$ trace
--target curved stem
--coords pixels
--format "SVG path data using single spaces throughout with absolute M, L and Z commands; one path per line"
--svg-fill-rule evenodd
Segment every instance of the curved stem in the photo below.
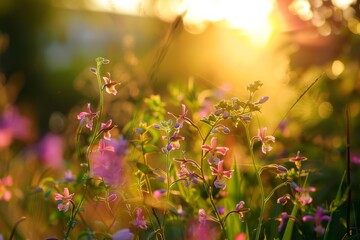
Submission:
M 264 212 L 265 204 L 265 195 L 263 186 L 260 174 L 259 174 L 255 160 L 255 158 L 253 150 L 253 144 L 251 143 L 251 139 L 248 126 L 246 125 L 244 125 L 246 133 L 247 140 L 249 147 L 251 157 L 254 169 L 256 175 L 260 190 L 261 196 L 261 205 L 259 217 L 258 224 L 256 231 L 256 240 L 259 240 L 261 231 L 262 221 Z

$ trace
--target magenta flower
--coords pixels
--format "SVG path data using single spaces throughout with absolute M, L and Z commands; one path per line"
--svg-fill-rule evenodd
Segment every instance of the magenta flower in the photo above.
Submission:
M 314 221 L 315 223 L 314 231 L 320 234 L 324 234 L 325 233 L 325 229 L 322 225 L 322 221 L 330 221 L 331 219 L 329 216 L 323 215 L 323 209 L 320 207 L 318 207 L 314 217 L 310 215 L 303 216 L 302 220 L 305 222 L 308 221 Z
M 81 112 L 77 115 L 77 119 L 80 120 L 81 125 L 86 123 L 86 127 L 92 130 L 93 124 L 93 119 L 98 116 L 98 112 L 95 113 L 91 111 L 91 105 L 89 102 L 87 106 L 88 111 L 86 112 Z
M 71 182 L 75 181 L 75 177 L 72 172 L 71 170 L 68 170 L 64 172 L 64 181 L 67 182 Z
M 169 138 L 170 142 L 167 146 L 168 147 L 166 147 L 168 151 L 169 151 L 173 149 L 179 149 L 180 147 L 180 140 L 184 140 L 185 138 L 182 136 L 178 135 L 178 131 L 175 131 L 173 135 Z M 165 138 L 166 140 L 166 136 L 164 136 Z
M 116 128 L 116 125 L 112 125 L 112 121 L 111 119 L 109 120 L 105 123 L 101 123 L 101 126 L 100 133 L 103 132 L 104 134 L 104 139 L 109 140 L 110 142 L 111 138 L 111 132 L 110 132 L 115 126 Z
M 9 192 L 8 187 L 13 185 L 13 183 L 12 176 L 8 176 L 1 179 L 0 180 L 0 200 L 1 200 L 9 201 L 11 199 L 12 195 L 10 191 Z
M 98 150 L 100 153 L 104 153 L 106 151 L 115 152 L 115 148 L 113 146 L 109 145 L 106 144 L 106 140 L 102 139 L 100 139 L 99 143 Z
M 176 115 L 172 113 L 169 112 L 169 114 L 173 115 L 177 120 L 177 123 L 175 124 L 175 128 L 182 128 L 184 122 L 188 122 L 188 123 L 192 121 L 190 119 L 186 117 L 187 112 L 188 112 L 185 105 L 183 103 L 182 105 L 182 113 L 180 115 Z
M 270 144 L 275 142 L 275 137 L 270 135 L 265 136 L 265 135 L 267 128 L 263 128 L 258 130 L 258 135 L 253 137 L 251 140 L 251 141 L 253 145 L 255 141 L 259 141 L 262 142 L 262 152 L 265 154 L 270 151 L 272 150 L 272 146 Z
M 106 73 L 108 74 L 108 77 L 103 77 L 103 81 L 104 79 L 105 84 L 103 84 L 102 89 L 104 89 L 105 87 L 106 92 L 110 94 L 116 95 L 117 93 L 117 91 L 115 87 L 116 86 L 121 84 L 117 82 L 111 80 L 111 76 L 110 73 Z
M 199 175 L 189 169 L 185 164 L 181 164 L 180 167 L 180 171 L 178 172 L 178 176 L 181 180 L 185 180 L 186 182 L 186 187 L 187 187 L 192 183 L 193 183 L 197 184 L 198 182 Z
M 102 153 L 100 152 L 96 152 L 92 153 L 90 157 L 91 161 L 91 171 L 90 173 L 92 177 L 96 177 L 100 178 L 108 185 L 114 186 L 119 185 L 120 181 L 123 177 L 124 173 L 123 160 L 123 156 L 117 155 L 112 152 L 107 151 Z
M 283 205 L 283 206 L 287 204 L 288 200 L 292 199 L 291 195 L 290 194 L 286 194 L 281 197 L 277 199 L 277 203 Z
M 70 203 L 72 200 L 74 193 L 70 194 L 68 188 L 64 188 L 64 195 L 60 194 L 59 193 L 55 194 L 55 198 L 53 198 L 57 201 L 61 201 L 58 204 L 58 209 L 59 211 L 63 211 L 65 212 L 69 209 Z
M 217 142 L 216 137 L 213 137 L 211 140 L 211 144 L 210 146 L 206 145 L 202 145 L 201 148 L 206 151 L 206 154 L 210 153 L 211 155 L 208 161 L 210 165 L 213 164 L 219 164 L 220 160 L 219 155 L 225 156 L 229 148 L 225 147 L 217 147 Z
M 298 151 L 296 156 L 295 157 L 291 157 L 289 160 L 290 162 L 294 162 L 298 170 L 299 168 L 300 170 L 301 164 L 302 161 L 306 161 L 307 159 L 306 157 L 300 156 L 300 151 Z
M 289 215 L 285 212 L 282 212 L 280 216 L 281 217 L 274 219 L 280 221 L 280 223 L 278 227 L 278 230 L 280 233 L 285 225 L 285 223 L 287 219 L 291 218 L 295 221 L 300 221 L 297 218 L 291 215 Z
M 223 170 L 223 161 L 220 161 L 217 167 L 218 168 L 212 167 L 210 167 L 212 172 L 213 173 L 211 174 L 216 176 L 216 180 L 214 182 L 214 186 L 218 188 L 225 189 L 226 185 L 225 180 L 224 182 L 223 177 L 230 179 L 232 176 L 233 170 L 226 170 L 228 171 Z
M 133 221 L 133 225 L 141 229 L 146 230 L 147 228 L 146 222 L 141 208 L 138 208 L 136 212 L 136 216 L 137 215 L 135 220 Z

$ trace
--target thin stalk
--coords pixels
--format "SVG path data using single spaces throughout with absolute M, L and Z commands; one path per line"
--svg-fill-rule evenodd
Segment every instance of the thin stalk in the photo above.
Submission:
M 346 211 L 347 234 L 347 236 L 351 236 L 350 215 L 351 217 L 351 172 L 350 163 L 351 165 L 350 158 L 350 136 L 349 117 L 349 111 L 347 107 L 346 112 L 346 164 L 347 168 L 346 173 L 346 180 L 348 191 L 348 195 Z
M 259 217 L 258 224 L 256 232 L 256 238 L 254 239 L 259 240 L 260 238 L 261 228 L 264 211 L 265 205 L 265 195 L 263 186 L 260 174 L 259 174 L 255 160 L 255 158 L 253 150 L 253 144 L 251 143 L 251 139 L 248 126 L 244 125 L 245 128 L 247 140 L 249 147 L 251 157 L 254 169 L 257 179 L 258 182 L 261 195 L 261 205 Z

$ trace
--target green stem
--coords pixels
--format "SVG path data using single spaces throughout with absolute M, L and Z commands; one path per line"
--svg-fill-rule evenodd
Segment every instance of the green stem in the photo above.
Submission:
M 253 144 L 251 143 L 251 139 L 248 126 L 246 125 L 244 125 L 246 133 L 247 140 L 249 147 L 251 157 L 254 169 L 256 175 L 260 190 L 261 196 L 261 205 L 259 217 L 258 224 L 256 231 L 256 238 L 254 239 L 259 240 L 260 238 L 261 228 L 265 205 L 265 195 L 263 186 L 260 174 L 259 174 L 255 160 L 255 158 L 253 150 Z

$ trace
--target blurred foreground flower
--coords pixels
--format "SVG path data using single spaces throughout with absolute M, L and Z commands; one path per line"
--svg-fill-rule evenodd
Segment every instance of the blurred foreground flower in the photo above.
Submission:
M 112 235 L 112 240 L 131 240 L 133 238 L 134 234 L 129 231 L 131 230 L 127 229 L 122 229 L 118 231 Z
M 25 140 L 29 139 L 30 133 L 29 131 L 30 127 L 30 120 L 20 115 L 16 107 L 7 107 L 0 118 L 0 148 L 4 148 L 10 146 L 14 139 Z
M 39 145 L 39 153 L 40 157 L 44 162 L 47 166 L 50 166 L 54 168 L 58 168 L 62 167 L 63 163 L 64 141 L 63 137 L 59 135 L 49 133 L 43 137 Z
M 12 196 L 11 192 L 6 188 L 13 185 L 12 176 L 8 176 L 1 179 L 0 180 L 0 200 L 10 201 L 8 200 L 10 200 Z
M 64 195 L 57 193 L 54 198 L 57 201 L 61 201 L 58 204 L 58 209 L 59 211 L 63 211 L 65 212 L 69 209 L 70 203 L 72 200 L 74 193 L 70 194 L 68 188 L 64 188 Z

